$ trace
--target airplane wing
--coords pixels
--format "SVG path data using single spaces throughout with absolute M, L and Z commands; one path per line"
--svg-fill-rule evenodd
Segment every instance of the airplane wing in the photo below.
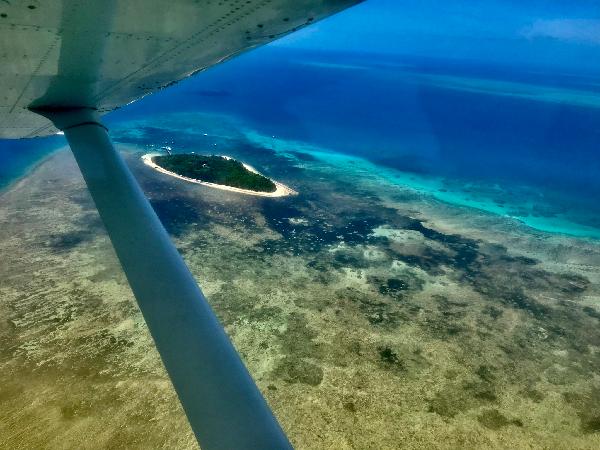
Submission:
M 91 107 L 104 114 L 250 49 L 268 43 L 362 0 L 65 0 L 0 0 L 0 138 L 36 137 L 54 134 L 58 131 L 49 120 L 31 112 L 30 108 Z
M 355 3 L 360 0 L 0 0 L 0 138 L 38 137 L 63 131 L 76 160 L 191 426 L 203 449 L 289 449 L 290 444 L 203 295 L 199 287 L 128 168 L 112 144 L 100 116 L 245 51 L 276 39 Z

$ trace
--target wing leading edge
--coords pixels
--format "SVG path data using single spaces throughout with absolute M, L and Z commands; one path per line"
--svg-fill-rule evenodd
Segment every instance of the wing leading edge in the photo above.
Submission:
M 17 1 L 0 3 L 0 138 L 36 137 L 53 134 L 58 131 L 47 119 L 30 111 L 36 109 L 93 108 L 104 114 L 250 49 L 269 42 L 361 1 L 356 0 L 171 0 L 167 2 L 159 0 L 52 0 L 41 2 Z

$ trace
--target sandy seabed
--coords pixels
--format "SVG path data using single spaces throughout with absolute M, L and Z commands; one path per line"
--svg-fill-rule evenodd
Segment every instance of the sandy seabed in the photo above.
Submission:
M 353 172 L 351 167 L 335 167 L 305 155 L 301 159 L 275 153 L 235 155 L 263 167 L 299 187 L 300 195 L 268 199 L 190 185 L 146 169 L 137 152 L 124 155 L 291 440 L 297 449 L 454 449 L 459 448 L 600 449 L 600 245 L 593 241 L 538 233 L 509 220 L 443 204 L 380 179 L 377 174 Z M 0 402 L 0 449 L 120 448 L 195 448 L 195 441 L 73 159 L 68 152 L 59 152 L 0 195 Z

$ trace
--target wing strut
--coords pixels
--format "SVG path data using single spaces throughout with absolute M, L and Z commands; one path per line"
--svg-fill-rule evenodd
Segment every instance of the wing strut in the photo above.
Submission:
M 203 450 L 220 449 L 291 449 L 289 442 L 207 302 L 196 282 L 133 176 L 112 144 L 106 128 L 102 125 L 94 109 L 47 110 L 36 110 L 49 119 L 64 132 L 119 259 L 130 285 L 197 439 Z

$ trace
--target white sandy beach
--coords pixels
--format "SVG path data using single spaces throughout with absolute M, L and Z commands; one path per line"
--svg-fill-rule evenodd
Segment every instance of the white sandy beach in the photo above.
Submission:
M 157 153 L 149 153 L 142 156 L 143 162 L 150 167 L 160 172 L 182 180 L 210 187 L 223 190 L 257 196 L 268 197 L 281 197 L 298 194 L 299 193 L 285 185 L 274 180 L 270 180 L 276 185 L 276 190 L 273 192 L 262 192 L 239 188 L 207 182 L 186 177 L 167 170 L 154 163 L 152 157 L 161 155 Z M 256 169 L 244 163 L 242 163 L 245 168 L 250 171 L 255 173 L 260 174 Z M 231 157 L 224 155 L 217 155 L 228 159 L 232 159 Z

